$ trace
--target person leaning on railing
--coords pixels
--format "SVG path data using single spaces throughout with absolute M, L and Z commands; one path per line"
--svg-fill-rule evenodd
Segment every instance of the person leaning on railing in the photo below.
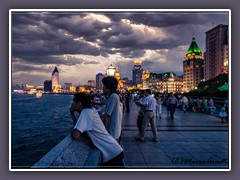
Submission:
M 91 101 L 89 95 L 85 94 L 86 93 L 75 93 L 74 96 L 72 104 L 70 108 L 70 113 L 72 117 L 74 125 L 74 126 L 72 134 L 73 139 L 79 139 L 81 135 L 82 136 L 85 131 L 89 137 L 94 145 L 101 151 L 102 155 L 102 162 L 101 166 L 103 167 L 112 168 L 122 168 L 124 167 L 123 158 L 124 154 L 123 153 L 123 149 L 117 141 L 109 134 L 104 125 L 96 109 L 91 107 Z M 79 113 L 79 117 L 78 120 L 75 116 L 74 112 L 78 112 Z

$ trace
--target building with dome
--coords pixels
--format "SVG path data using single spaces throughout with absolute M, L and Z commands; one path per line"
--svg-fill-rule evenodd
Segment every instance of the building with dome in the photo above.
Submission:
M 186 55 L 183 62 L 183 90 L 184 92 L 188 92 L 192 90 L 197 89 L 198 84 L 203 81 L 203 62 L 204 58 L 202 53 L 196 42 L 195 37 L 193 37 L 192 40 L 191 44 L 189 48 L 186 53 Z

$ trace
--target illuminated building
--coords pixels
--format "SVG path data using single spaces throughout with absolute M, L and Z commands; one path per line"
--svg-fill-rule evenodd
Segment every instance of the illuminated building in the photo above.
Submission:
M 126 81 L 122 79 L 119 79 L 118 84 L 118 89 L 120 90 L 124 90 L 125 89 L 125 85 Z
M 142 76 L 143 70 L 141 65 L 142 61 L 140 60 L 134 60 L 133 63 L 134 61 L 134 66 L 132 72 L 132 78 L 133 82 L 135 85 L 140 84 L 142 84 Z
M 117 78 L 118 84 L 118 90 L 123 90 L 124 88 L 125 80 L 122 80 L 119 72 L 117 68 L 116 70 L 115 75 L 116 80 Z
M 54 93 L 58 93 L 62 92 L 62 86 L 59 84 L 58 84 L 54 86 L 54 90 L 53 91 Z
M 115 77 L 119 82 L 120 78 L 120 74 L 118 70 L 119 69 L 116 69 L 115 76 Z
M 44 85 L 42 84 L 40 85 L 39 85 L 36 87 L 37 91 L 45 90 L 44 89 Z
M 31 88 L 28 92 L 28 94 L 34 94 L 38 91 L 34 88 Z
M 219 75 L 219 74 L 228 73 L 228 46 L 228 25 L 224 25 L 220 24 L 219 25 L 210 30 L 206 32 L 206 54 L 204 68 L 204 80 L 208 80 L 215 77 Z
M 78 92 L 85 92 L 86 90 L 87 89 L 83 86 L 79 86 Z
M 27 84 L 22 84 L 22 90 L 27 93 L 29 94 L 33 94 L 36 93 L 36 88 L 34 88 L 34 85 L 29 84 L 25 83 Z
M 142 88 L 144 89 L 148 89 L 149 87 L 148 80 L 150 76 L 150 70 L 146 70 L 142 72 Z
M 183 90 L 184 92 L 188 92 L 197 88 L 198 84 L 203 80 L 203 59 L 204 59 L 201 51 L 196 42 L 194 36 L 192 39 L 192 42 L 187 52 L 183 62 Z
M 104 74 L 103 76 L 102 72 L 99 71 L 96 75 L 96 89 L 97 91 L 101 91 L 103 87 L 102 80 L 104 78 Z
M 162 78 L 149 78 L 148 83 L 149 88 L 161 93 L 171 93 L 169 92 L 178 93 L 183 93 L 183 77 L 181 76 L 176 76 L 175 73 L 171 72 L 169 73 L 163 73 L 161 74 Z
M 36 93 L 36 88 L 35 90 L 34 85 L 29 84 L 25 83 L 27 84 L 23 84 L 22 83 L 21 88 L 25 94 L 26 93 L 31 94 Z
M 164 79 L 161 85 L 162 90 L 161 88 L 160 92 L 164 93 L 162 92 L 171 93 L 169 92 L 178 93 L 183 93 L 183 78 L 178 76 L 174 77 L 171 77 Z
M 76 86 L 71 85 L 69 88 L 69 91 L 75 93 L 76 91 Z
M 29 89 L 34 88 L 34 86 L 26 83 L 27 84 L 22 84 L 22 89 L 25 90 L 31 90 Z
M 58 91 L 57 88 L 59 84 L 59 72 L 56 66 L 55 67 L 55 68 L 52 73 L 52 91 L 54 92 Z

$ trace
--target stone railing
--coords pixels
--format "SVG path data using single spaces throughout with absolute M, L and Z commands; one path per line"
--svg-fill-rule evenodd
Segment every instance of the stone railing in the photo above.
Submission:
M 31 168 L 39 169 L 48 168 L 66 168 L 70 169 L 75 168 L 96 168 L 100 165 L 101 159 L 101 152 L 95 147 L 86 139 L 85 138 L 81 138 L 78 140 L 73 140 L 71 136 L 71 134 L 70 134 L 65 138 L 57 145 L 50 151 L 37 162 Z

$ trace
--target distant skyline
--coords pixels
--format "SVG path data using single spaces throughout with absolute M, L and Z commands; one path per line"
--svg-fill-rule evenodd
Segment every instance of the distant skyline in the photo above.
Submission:
M 84 12 L 80 10 L 78 12 L 68 11 L 51 12 L 49 11 L 32 11 L 26 12 L 12 11 L 11 41 L 12 59 L 12 84 L 20 84 L 27 83 L 35 85 L 41 84 L 46 80 L 50 80 L 55 66 L 58 66 L 60 83 L 61 84 L 68 82 L 75 84 L 87 84 L 87 80 L 95 80 L 95 76 L 100 70 L 103 74 L 107 67 L 111 64 L 118 68 L 122 78 L 125 77 L 132 79 L 132 69 L 134 65 L 133 60 L 140 59 L 143 61 L 142 65 L 144 70 L 149 69 L 151 72 L 160 73 L 172 71 L 178 74 L 182 74 L 184 57 L 192 41 L 192 37 L 196 37 L 196 41 L 203 54 L 205 51 L 205 32 L 220 24 L 229 25 L 229 16 L 228 11 L 206 11 L 190 12 L 186 11 L 182 12 L 172 11 L 167 12 L 131 11 L 120 12 L 107 10 L 103 11 L 92 12 L 88 11 Z

